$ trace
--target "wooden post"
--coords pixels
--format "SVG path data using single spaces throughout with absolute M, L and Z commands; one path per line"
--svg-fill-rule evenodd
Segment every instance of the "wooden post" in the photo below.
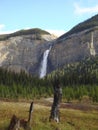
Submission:
M 29 115 L 28 122 L 31 126 L 32 118 L 33 106 L 33 102 L 31 102 L 30 108 L 29 111 Z
M 62 97 L 62 89 L 59 82 L 59 79 L 55 79 L 53 84 L 54 92 L 54 98 L 52 107 L 50 116 L 49 121 L 53 120 L 57 122 L 60 122 L 60 117 L 59 110 L 60 104 Z

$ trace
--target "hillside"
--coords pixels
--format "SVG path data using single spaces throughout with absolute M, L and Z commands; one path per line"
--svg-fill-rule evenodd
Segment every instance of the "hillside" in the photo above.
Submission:
M 59 70 L 53 71 L 50 75 L 49 73 L 49 77 L 54 77 L 56 73 L 57 74 L 58 74 L 60 80 L 61 80 L 60 82 L 64 85 L 62 86 L 67 86 L 67 85 L 71 86 L 76 85 L 74 86 L 79 85 L 95 85 L 93 84 L 97 85 L 98 83 L 98 56 L 94 57 L 92 57 L 81 60 L 81 62 L 77 62 L 66 65 L 62 68 L 57 69 Z
M 69 64 L 66 66 L 62 67 L 62 69 L 57 69 L 59 70 L 54 71 L 46 77 L 44 79 L 40 79 L 31 75 L 28 75 L 22 71 L 21 72 L 20 74 L 14 73 L 15 72 L 10 72 L 4 69 L 0 68 L 0 97 L 1 99 L 5 98 L 10 99 L 17 99 L 15 100 L 22 99 L 38 99 L 42 97 L 49 97 L 53 96 L 53 91 L 52 86 L 53 88 L 53 82 L 54 82 L 56 77 L 58 78 L 61 85 L 62 85 L 63 91 L 63 99 L 68 101 L 79 100 L 79 101 L 83 99 L 86 95 L 86 99 L 90 102 L 98 102 L 98 57 L 96 57 L 94 58 L 84 59 L 83 61 L 75 63 Z
M 16 72 L 20 72 L 21 70 L 25 70 L 26 73 L 31 73 L 31 74 L 39 76 L 43 58 L 44 52 L 50 48 L 51 45 L 51 48 L 46 60 L 47 62 L 46 70 L 47 68 L 47 73 L 50 73 L 55 70 L 63 67 L 66 65 L 81 61 L 81 60 L 92 57 L 96 57 L 98 54 L 98 15 L 96 15 L 91 18 L 81 23 L 74 27 L 68 32 L 60 37 L 56 39 L 56 37 L 45 31 L 37 28 L 33 29 L 25 30 L 21 30 L 12 34 L 0 35 L 0 66 Z
M 12 71 L 19 72 L 22 70 L 23 70 L 27 73 L 31 73 L 35 75 L 39 75 L 40 68 L 41 64 L 41 59 L 45 50 L 49 47 L 52 42 L 56 37 L 47 32 L 43 30 L 39 29 L 35 28 L 37 29 L 21 30 L 19 31 L 11 34 L 1 35 L 0 38 L 0 66 L 4 67 L 2 68 L 7 68 L 7 69 Z
M 39 36 L 42 35 L 46 35 L 44 34 L 49 35 L 51 33 L 48 32 L 38 28 L 33 28 L 35 29 L 22 30 L 20 30 L 16 32 L 10 34 L 6 34 L 0 35 L 0 42 L 2 40 L 6 40 L 11 37 L 21 36 L 24 35 L 28 35 L 32 34 L 32 35 L 36 34 L 38 39 L 38 34 Z
M 97 30 L 98 28 L 98 14 L 89 19 L 85 21 L 80 23 L 74 27 L 69 31 L 65 34 L 60 37 L 59 39 L 61 39 L 69 36 L 73 34 L 81 32 L 86 30 L 91 29 L 91 31 L 95 30 L 92 28 L 96 27 Z
M 86 58 L 93 57 L 97 56 L 98 54 L 98 27 L 97 29 L 98 21 L 98 15 L 97 15 L 93 17 L 92 18 L 85 21 L 79 24 L 72 29 L 68 32 L 63 35 L 56 40 L 54 45 L 50 53 L 49 58 L 49 66 L 48 70 L 51 71 L 56 69 L 57 68 L 61 68 L 66 65 L 71 63 L 78 62 Z

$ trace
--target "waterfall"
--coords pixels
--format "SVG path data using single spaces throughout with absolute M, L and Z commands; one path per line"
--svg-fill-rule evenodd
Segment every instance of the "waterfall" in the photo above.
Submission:
M 43 55 L 43 58 L 41 63 L 40 74 L 40 78 L 42 78 L 46 75 L 47 71 L 47 61 L 49 53 L 51 49 L 51 47 L 45 51 Z
M 93 32 L 91 33 L 91 37 L 90 50 L 90 54 L 93 56 L 97 55 L 96 54 L 94 46 L 93 37 Z

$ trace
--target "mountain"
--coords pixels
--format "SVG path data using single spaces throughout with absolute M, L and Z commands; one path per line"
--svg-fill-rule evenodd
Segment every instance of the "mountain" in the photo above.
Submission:
M 42 58 L 41 58 L 45 50 L 50 46 L 51 42 L 51 41 L 55 39 L 55 37 L 49 33 L 43 30 L 36 28 L 35 29 L 23 30 L 21 30 L 11 34 L 0 35 L 0 66 L 7 69 L 12 71 L 19 72 L 22 70 L 23 70 L 28 73 L 28 72 L 34 74 L 38 75 L 40 67 L 39 67 L 41 63 L 40 63 Z
M 41 67 L 42 60 L 43 60 L 45 65 L 46 60 L 45 62 L 43 59 L 43 54 L 44 54 L 48 55 L 44 58 L 48 58 L 47 63 L 48 61 L 47 68 L 47 73 L 49 73 L 58 68 L 62 68 L 67 65 L 70 64 L 82 61 L 91 57 L 93 58 L 97 56 L 98 54 L 98 15 L 96 15 L 91 18 L 81 23 L 74 27 L 68 32 L 61 36 L 62 37 L 57 38 L 49 33 L 43 30 L 37 28 L 33 29 L 25 30 L 21 30 L 17 32 L 10 34 L 0 35 L 0 66 L 7 69 L 12 71 L 19 72 L 23 69 L 26 73 L 30 73 L 34 75 L 39 75 Z M 46 54 L 44 52 L 47 50 Z
M 38 29 L 40 28 L 33 28 L 35 29 L 22 30 L 15 32 L 11 34 L 6 34 L 0 35 L 0 42 L 2 40 L 6 40 L 11 37 L 21 36 L 23 35 L 27 35 L 34 34 L 32 35 L 36 34 L 38 39 L 39 39 L 40 35 L 45 35 L 45 34 L 49 35 L 50 33 L 44 30 Z
M 96 15 L 91 18 L 81 23 L 74 27 L 68 32 L 63 35 L 56 40 L 54 45 L 51 50 L 49 57 L 49 63 L 48 70 L 49 72 L 58 68 L 61 68 L 66 65 L 72 63 L 78 62 L 82 60 L 86 59 L 90 57 L 96 57 L 94 56 L 98 55 L 98 15 Z
M 89 19 L 81 23 L 80 23 L 74 27 L 69 31 L 63 35 L 58 39 L 61 39 L 67 37 L 73 34 L 87 30 L 91 29 L 93 31 L 95 26 L 96 28 L 98 25 L 98 14 Z

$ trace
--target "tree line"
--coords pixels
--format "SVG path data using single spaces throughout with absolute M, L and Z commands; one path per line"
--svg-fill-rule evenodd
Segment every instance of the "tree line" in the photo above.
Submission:
M 57 78 L 58 78 L 63 90 L 63 98 L 69 101 L 76 99 L 80 101 L 81 101 L 84 96 L 90 97 L 89 98 L 89 99 L 95 102 L 98 102 L 98 61 L 98 57 L 94 58 L 90 58 L 85 60 L 78 63 L 70 64 L 66 66 L 61 70 L 62 69 L 59 69 L 46 76 L 45 78 L 41 79 L 38 78 L 38 77 L 27 74 L 23 71 L 22 71 L 19 73 L 11 72 L 5 69 L 1 68 L 0 69 L 0 98 L 5 98 L 18 99 L 22 98 L 31 99 L 44 97 L 48 97 L 53 96 L 53 83 L 56 77 Z

